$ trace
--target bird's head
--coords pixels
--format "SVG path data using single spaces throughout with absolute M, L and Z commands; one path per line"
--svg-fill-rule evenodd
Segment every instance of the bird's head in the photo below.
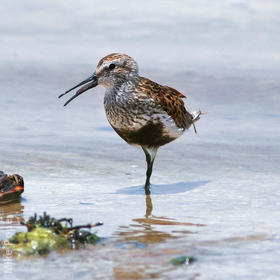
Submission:
M 74 89 L 83 85 L 76 93 L 76 94 L 69 99 L 64 105 L 65 106 L 78 96 L 91 88 L 95 87 L 100 84 L 107 88 L 108 87 L 113 87 L 126 81 L 132 80 L 138 78 L 138 68 L 137 64 L 135 60 L 129 56 L 125 54 L 114 53 L 109 55 L 108 55 L 101 59 L 98 64 L 94 73 L 88 78 L 59 96 L 59 98 L 63 96 Z

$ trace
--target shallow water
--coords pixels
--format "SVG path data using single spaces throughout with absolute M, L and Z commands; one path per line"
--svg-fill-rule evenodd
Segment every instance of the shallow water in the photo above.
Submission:
M 43 4 L 36 1 L 14 2 L 5 1 L 1 7 L 3 16 L 0 20 L 2 37 L 0 65 L 0 101 L 3 111 L 1 115 L 0 170 L 21 174 L 25 180 L 25 191 L 21 202 L 7 206 L 0 206 L 0 239 L 6 239 L 15 232 L 22 229 L 19 223 L 33 214 L 45 211 L 58 217 L 73 217 L 76 224 L 104 221 L 104 226 L 97 228 L 97 234 L 105 239 L 102 244 L 77 252 L 55 253 L 43 258 L 16 260 L 0 258 L 1 279 L 147 279 L 279 279 L 279 209 L 280 205 L 279 174 L 279 119 L 279 41 L 279 4 L 275 1 L 248 3 L 242 0 L 238 3 L 218 1 L 212 7 L 206 8 L 205 1 L 143 2 L 143 6 L 135 6 L 126 0 L 109 6 L 101 2 L 83 1 L 83 4 L 70 1 L 64 4 L 53 1 Z M 156 159 L 152 179 L 151 196 L 145 197 L 143 187 L 146 163 L 142 151 L 123 142 L 108 125 L 103 108 L 103 89 L 99 87 L 86 93 L 65 108 L 57 96 L 65 90 L 90 75 L 99 59 L 114 50 L 128 53 L 138 61 L 142 75 L 178 89 L 188 96 L 186 107 L 193 110 L 200 108 L 208 113 L 197 123 L 198 135 L 191 129 L 178 140 L 161 148 Z M 189 266 L 171 266 L 170 259 L 182 255 L 194 255 L 198 261 Z

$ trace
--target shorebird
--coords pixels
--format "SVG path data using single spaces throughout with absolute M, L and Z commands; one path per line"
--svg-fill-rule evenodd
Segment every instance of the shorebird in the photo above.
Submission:
M 126 54 L 113 53 L 108 55 L 101 59 L 97 65 L 95 72 L 88 78 L 59 96 L 59 98 L 63 96 L 74 89 L 83 85 L 64 105 L 65 106 L 79 95 L 86 91 L 99 85 L 105 86 L 104 106 L 107 118 L 110 124 L 119 136 L 129 144 L 142 147 L 146 157 L 147 166 L 145 188 L 146 194 L 150 194 L 150 179 L 155 158 L 158 148 L 180 137 L 186 129 L 193 125 L 196 133 L 194 123 L 200 118 L 201 110 L 191 113 L 187 111 L 182 100 L 185 96 L 177 90 L 167 86 L 163 86 L 139 75 L 138 66 L 135 60 Z

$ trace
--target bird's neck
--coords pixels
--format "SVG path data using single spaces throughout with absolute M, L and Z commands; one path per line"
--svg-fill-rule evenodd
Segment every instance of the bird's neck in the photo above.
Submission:
M 141 77 L 138 75 L 132 75 L 128 77 L 118 77 L 118 78 L 113 80 L 110 84 L 107 84 L 106 89 L 107 92 L 120 92 L 118 91 L 128 90 L 132 88 L 135 88 L 140 82 Z

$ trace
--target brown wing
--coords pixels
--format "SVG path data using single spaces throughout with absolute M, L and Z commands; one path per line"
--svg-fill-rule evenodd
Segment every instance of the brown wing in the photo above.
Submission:
M 150 80 L 145 78 L 141 78 L 140 84 L 139 84 L 141 91 L 152 97 L 156 103 L 160 104 L 161 108 L 170 116 L 172 117 L 178 127 L 182 128 L 187 129 L 192 123 L 193 116 L 185 109 L 184 104 L 182 98 L 186 98 L 183 94 L 176 90 L 170 87 L 166 86 L 162 86 Z
M 168 91 L 172 91 L 174 95 L 175 93 L 178 97 L 183 98 L 188 98 L 186 96 L 181 93 L 177 90 L 171 87 L 167 86 L 161 86 Z

